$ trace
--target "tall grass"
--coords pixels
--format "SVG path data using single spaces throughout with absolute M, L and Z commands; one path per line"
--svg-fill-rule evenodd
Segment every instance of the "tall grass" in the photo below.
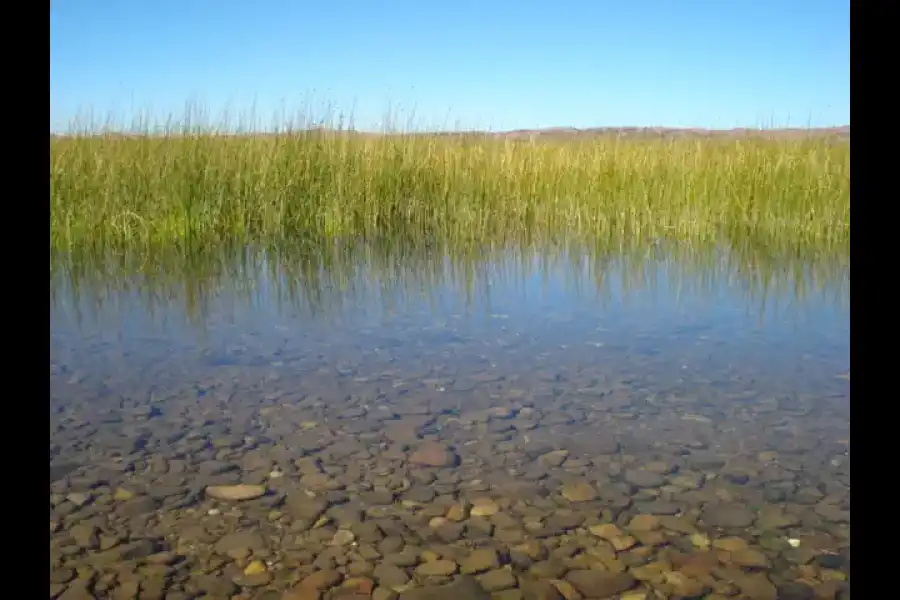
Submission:
M 370 136 L 343 131 L 289 131 L 277 134 L 227 135 L 186 126 L 159 136 L 149 130 L 133 133 L 50 137 L 50 262 L 54 253 L 143 252 L 165 247 L 191 253 L 191 248 L 306 241 L 317 244 L 330 239 L 400 239 L 422 243 L 448 241 L 463 245 L 570 239 L 634 242 L 653 239 L 849 252 L 850 222 L 850 144 L 827 139 L 772 140 L 759 138 L 648 140 L 605 138 L 566 141 L 518 140 L 481 135 L 451 136 L 400 134 Z

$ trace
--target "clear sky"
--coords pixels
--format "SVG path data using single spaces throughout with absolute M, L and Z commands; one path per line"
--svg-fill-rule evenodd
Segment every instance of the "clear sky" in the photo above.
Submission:
M 657 126 L 726 128 L 744 126 L 825 126 L 850 124 L 849 0 L 458 0 L 454 1 L 288 0 L 58 0 L 50 6 L 50 130 L 65 129 L 76 116 L 130 123 L 134 114 L 181 117 L 187 104 L 204 107 L 216 122 L 226 113 L 270 122 L 280 114 L 326 117 L 331 109 L 353 115 L 357 129 L 381 129 L 386 115 L 403 128 L 479 128 L 497 130 L 559 126 Z

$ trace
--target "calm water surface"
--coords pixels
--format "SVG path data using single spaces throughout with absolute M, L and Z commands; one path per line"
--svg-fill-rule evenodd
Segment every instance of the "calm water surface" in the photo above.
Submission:
M 51 595 L 89 593 L 95 597 L 268 598 L 318 588 L 324 598 L 442 598 L 446 596 L 498 598 L 766 598 L 849 597 L 849 269 L 809 265 L 755 268 L 722 256 L 657 253 L 600 260 L 574 254 L 520 253 L 485 257 L 476 264 L 441 258 L 352 261 L 297 273 L 275 259 L 253 259 L 225 276 L 149 280 L 57 275 L 51 280 L 50 411 Z M 220 497 L 238 491 L 255 497 L 239 501 Z

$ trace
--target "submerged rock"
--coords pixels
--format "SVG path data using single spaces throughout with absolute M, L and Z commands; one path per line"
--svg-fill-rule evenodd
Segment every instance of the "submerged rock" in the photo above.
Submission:
M 435 467 L 444 467 L 455 466 L 458 462 L 458 456 L 445 445 L 437 442 L 427 442 L 422 444 L 414 451 L 409 455 L 409 462 L 415 465 Z
M 226 485 L 208 486 L 205 490 L 206 495 L 217 500 L 232 501 L 241 501 L 255 499 L 261 497 L 266 494 L 266 487 L 259 485 L 239 484 L 237 485 Z
M 595 488 L 587 482 L 576 482 L 564 485 L 561 491 L 562 496 L 571 502 L 586 502 L 596 499 L 598 494 Z

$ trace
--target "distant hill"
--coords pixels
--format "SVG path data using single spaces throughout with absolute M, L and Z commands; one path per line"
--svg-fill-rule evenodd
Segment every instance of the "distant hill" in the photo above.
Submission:
M 558 140 L 597 137 L 658 138 L 711 138 L 759 137 L 772 138 L 833 137 L 850 140 L 850 125 L 825 128 L 749 128 L 715 129 L 652 127 L 603 127 L 582 129 L 561 127 L 516 130 L 495 132 L 485 131 L 463 131 L 417 132 L 413 135 L 434 135 L 443 137 L 464 136 L 471 137 L 486 136 L 495 138 L 526 139 L 542 138 L 552 140 Z M 352 135 L 371 136 L 384 135 L 380 133 L 351 130 L 341 130 L 344 134 Z M 112 135 L 127 137 L 138 135 L 133 133 L 117 133 Z M 58 134 L 51 133 L 50 138 L 68 137 L 68 134 Z M 327 132 L 328 128 L 313 128 L 308 131 Z
M 804 129 L 800 128 L 783 128 L 761 129 L 745 128 L 723 129 L 679 128 L 657 127 L 605 127 L 580 129 L 562 127 L 538 129 L 526 129 L 492 133 L 487 134 L 495 137 L 563 139 L 570 138 L 585 138 L 601 136 L 643 138 L 688 138 L 756 136 L 776 138 L 825 137 L 850 138 L 850 125 L 837 127 Z

